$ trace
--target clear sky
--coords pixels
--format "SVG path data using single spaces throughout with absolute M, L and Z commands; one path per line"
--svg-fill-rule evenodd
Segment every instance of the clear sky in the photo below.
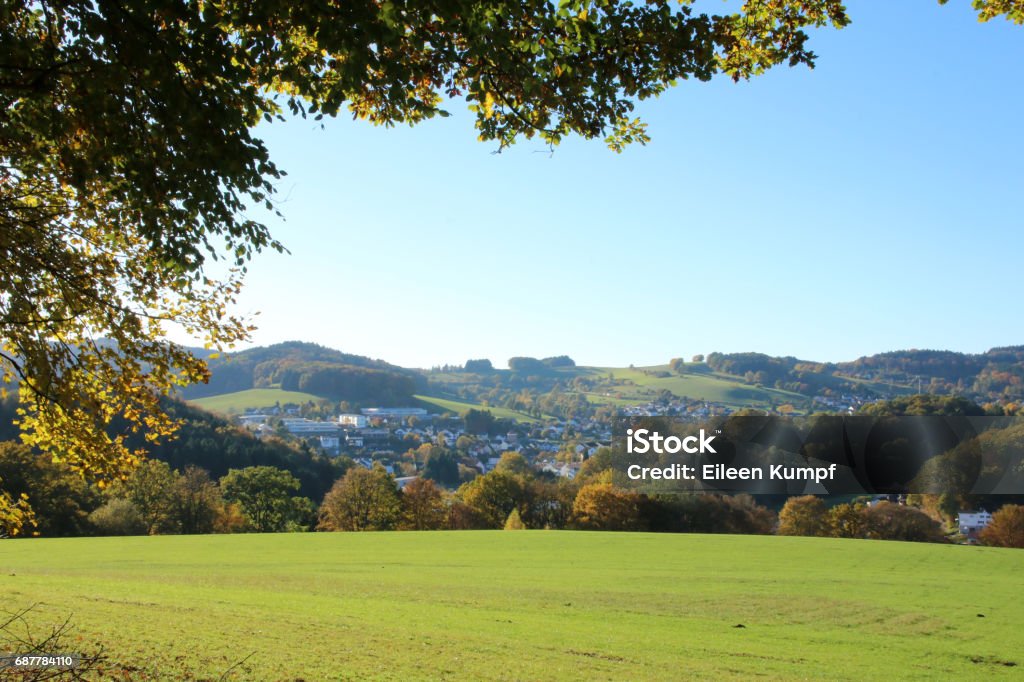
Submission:
M 254 345 L 299 339 L 408 366 L 426 367 L 486 356 L 500 366 L 512 355 L 569 355 L 582 365 L 658 364 L 699 353 L 753 350 L 817 360 L 845 360 L 888 350 L 929 347 L 974 352 L 1024 342 L 1021 306 L 1024 231 L 1024 28 L 1001 20 L 979 25 L 966 0 L 940 7 L 935 0 L 852 0 L 848 5 L 854 24 L 842 31 L 817 32 L 811 43 L 819 58 L 817 69 L 781 67 L 751 82 L 687 82 L 638 108 L 654 141 L 617 155 L 598 141 L 569 140 L 550 154 L 538 143 L 526 142 L 495 156 L 493 144 L 479 143 L 464 103 L 453 103 L 452 116 L 409 128 L 382 129 L 349 120 L 288 122 L 259 128 L 278 164 L 290 174 L 278 184 L 285 221 L 269 223 L 292 255 L 265 254 L 254 261 L 239 311 L 258 314 Z

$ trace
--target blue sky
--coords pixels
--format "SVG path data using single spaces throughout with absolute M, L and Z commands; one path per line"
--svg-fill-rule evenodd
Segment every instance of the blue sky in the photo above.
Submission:
M 424 367 L 486 356 L 502 367 L 509 356 L 570 354 L 581 365 L 657 364 L 699 353 L 753 350 L 820 360 L 841 360 L 902 348 L 944 348 L 972 352 L 1024 342 L 1024 315 L 1020 314 L 1024 184 L 1024 28 L 1001 20 L 979 25 L 966 0 L 940 7 L 935 0 L 849 1 L 853 26 L 815 34 L 811 45 L 820 57 L 816 70 L 780 68 L 745 84 L 687 82 L 638 108 L 654 141 L 617 155 L 597 141 L 568 140 L 551 153 L 529 141 L 495 156 L 493 144 L 479 143 L 464 103 L 453 103 L 451 118 L 386 130 L 344 118 L 319 126 L 308 120 L 260 126 L 273 158 L 290 174 L 278 184 L 285 222 L 269 222 L 292 255 L 265 254 L 254 261 L 238 311 L 256 315 L 255 346 L 297 338 L 407 366 Z

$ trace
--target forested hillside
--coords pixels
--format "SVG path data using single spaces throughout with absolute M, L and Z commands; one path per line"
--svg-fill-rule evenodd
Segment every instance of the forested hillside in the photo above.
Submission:
M 417 372 L 401 368 L 382 361 L 344 353 L 311 343 L 289 342 L 266 347 L 255 348 L 208 361 L 211 377 L 209 383 L 189 386 L 181 394 L 187 400 L 256 388 L 274 388 L 311 393 L 329 399 L 389 406 L 407 404 L 425 381 Z
M 295 443 L 274 437 L 258 440 L 250 432 L 208 412 L 175 400 L 164 405 L 170 414 L 181 421 L 181 427 L 176 436 L 155 445 L 143 443 L 142 439 L 130 440 L 131 447 L 142 447 L 152 458 L 165 461 L 172 467 L 180 470 L 193 465 L 205 470 L 214 478 L 222 477 L 231 469 L 239 469 L 252 466 L 273 466 L 291 472 L 301 483 L 301 494 L 314 500 L 321 499 L 334 480 L 345 472 L 349 459 L 334 459 L 310 451 Z M 9 399 L 0 402 L 0 442 L 17 440 L 18 429 L 13 425 L 15 402 Z
M 857 393 L 884 392 L 885 386 L 910 388 L 917 392 L 941 394 L 964 394 L 984 401 L 999 400 L 1020 400 L 1024 395 L 1024 346 L 993 348 L 985 353 L 973 354 L 936 350 L 903 350 L 862 357 L 851 362 L 823 363 L 803 360 L 793 357 L 774 357 L 759 353 L 712 353 L 707 356 L 707 365 L 715 371 L 742 378 L 746 382 L 812 395 L 828 391 L 843 391 Z

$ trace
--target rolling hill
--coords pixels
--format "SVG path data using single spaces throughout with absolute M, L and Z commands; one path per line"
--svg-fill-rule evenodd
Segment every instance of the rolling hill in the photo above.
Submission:
M 197 384 L 186 387 L 180 396 L 186 400 L 195 400 L 256 389 L 276 389 L 307 394 L 334 401 L 368 402 L 388 406 L 408 403 L 412 396 L 423 383 L 422 377 L 418 372 L 401 368 L 382 361 L 344 353 L 315 344 L 300 342 L 287 342 L 271 346 L 255 348 L 208 360 L 211 378 L 207 384 Z M 265 405 L 250 405 L 257 408 Z
M 210 360 L 211 383 L 187 388 L 182 396 L 207 409 L 226 414 L 281 404 L 323 400 L 334 402 L 346 401 L 354 407 L 425 404 L 431 410 L 463 412 L 471 408 L 508 411 L 500 415 L 526 422 L 544 415 L 565 416 L 605 405 L 614 408 L 645 403 L 667 396 L 718 403 L 734 409 L 792 405 L 798 410 L 812 408 L 812 397 L 851 396 L 863 402 L 920 392 L 964 396 L 979 403 L 1024 400 L 1024 347 L 997 348 L 977 355 L 940 351 L 903 351 L 863 357 L 848 363 L 815 363 L 791 357 L 774 357 L 756 353 L 710 354 L 705 361 L 629 368 L 576 366 L 566 355 L 548 359 L 512 358 L 515 369 L 494 369 L 489 361 L 472 361 L 472 372 L 456 366 L 426 370 L 409 369 L 307 343 L 290 342 Z
M 256 410 L 277 405 L 285 406 L 290 404 L 297 405 L 311 401 L 316 402 L 323 400 L 323 397 L 308 393 L 271 388 L 256 388 L 216 395 L 190 400 L 192 404 L 211 412 L 227 415 L 233 415 L 242 414 L 248 410 Z
M 807 396 L 792 392 L 748 385 L 733 376 L 700 370 L 677 374 L 670 372 L 668 365 L 637 368 L 598 368 L 597 372 L 609 374 L 616 380 L 626 382 L 640 388 L 644 392 L 623 391 L 623 395 L 638 398 L 662 391 L 667 391 L 677 396 L 720 403 L 734 407 L 763 406 L 771 402 L 781 403 L 805 401 Z
M 489 406 L 479 403 L 465 402 L 426 395 L 416 395 L 416 400 L 427 409 L 434 412 L 440 411 L 445 412 L 451 412 L 457 415 L 462 416 L 471 409 L 488 410 L 498 419 L 509 419 L 526 423 L 535 423 L 539 421 L 537 418 L 522 412 L 506 408 Z

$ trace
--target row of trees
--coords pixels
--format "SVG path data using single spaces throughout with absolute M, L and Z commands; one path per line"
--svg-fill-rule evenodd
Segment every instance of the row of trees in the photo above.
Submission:
M 521 356 L 512 357 L 508 361 L 508 367 L 513 372 L 524 374 L 546 374 L 552 369 L 563 367 L 574 367 L 575 363 L 569 356 L 563 355 L 539 359 L 531 357 Z
M 477 477 L 450 494 L 425 477 L 412 481 L 401 492 L 383 468 L 352 468 L 329 490 L 320 509 L 318 529 L 328 531 L 471 529 L 528 528 L 637 531 L 769 534 L 775 525 L 775 514 L 748 496 L 648 496 L 617 488 L 605 477 L 582 483 L 551 479 L 535 473 L 520 455 L 506 454 L 493 472 Z
M 942 524 L 933 516 L 918 508 L 884 501 L 870 506 L 858 503 L 845 503 L 828 508 L 822 498 L 811 495 L 789 498 L 779 513 L 777 533 L 781 535 L 897 540 L 923 542 L 943 542 L 946 537 Z M 978 534 L 981 542 L 991 546 L 1024 548 L 1024 505 L 1008 504 L 999 508 L 993 515 L 992 522 Z
M 254 466 L 229 470 L 217 480 L 207 470 L 190 464 L 178 470 L 161 460 L 151 459 L 144 462 L 125 478 L 106 485 L 84 478 L 65 463 L 37 454 L 25 445 L 12 442 L 0 442 L 0 473 L 6 491 L 15 499 L 28 500 L 29 520 L 19 528 L 0 519 L 0 537 L 17 534 L 51 536 L 154 534 L 186 534 L 247 531 L 270 532 L 309 529 L 315 524 L 317 507 L 309 498 L 300 495 L 300 480 L 287 471 L 273 466 Z
M 429 477 L 416 478 L 400 491 L 393 477 L 380 465 L 370 469 L 354 465 L 335 481 L 318 508 L 310 498 L 299 495 L 299 480 L 287 471 L 269 465 L 230 470 L 217 480 L 206 470 L 190 464 L 178 470 L 159 460 L 147 460 L 125 479 L 106 486 L 91 484 L 64 464 L 37 455 L 24 445 L 0 442 L 0 473 L 16 495 L 28 494 L 32 500 L 36 524 L 25 533 L 53 536 L 299 531 L 303 530 L 482 529 L 506 527 L 684 532 L 770 533 L 775 523 L 774 514 L 748 497 L 695 496 L 684 498 L 646 496 L 615 488 L 605 472 L 577 483 L 538 473 L 519 454 L 507 453 L 493 472 L 476 477 L 450 493 Z M 441 448 L 428 455 L 427 468 L 442 474 L 452 452 Z
M 881 382 L 926 386 L 931 393 L 968 393 L 994 400 L 1020 399 L 1024 379 L 1024 347 L 996 348 L 984 354 L 972 355 L 949 351 L 920 350 L 898 351 L 861 358 L 855 361 L 837 364 L 806 362 L 793 357 L 774 357 L 759 353 L 710 353 L 707 358 L 707 365 L 717 371 L 741 377 L 747 382 L 806 393 L 840 389 L 864 395 L 865 387 L 848 381 L 849 376 Z M 672 371 L 680 371 L 681 358 L 672 360 Z
M 206 470 L 190 465 L 179 471 L 160 460 L 148 460 L 125 479 L 101 488 L 87 483 L 67 466 L 38 456 L 22 444 L 0 443 L 0 475 L 31 492 L 37 534 L 51 536 L 258 532 L 473 529 L 532 528 L 627 531 L 769 534 L 939 542 L 947 539 L 938 520 L 918 508 L 884 502 L 870 506 L 850 502 L 829 508 L 819 496 L 789 498 L 778 515 L 748 495 L 647 495 L 616 487 L 607 470 L 571 482 L 536 472 L 521 455 L 506 452 L 495 471 L 476 477 L 451 493 L 429 478 L 416 478 L 400 490 L 394 478 L 379 464 L 371 469 L 354 466 L 336 480 L 318 508 L 310 498 L 299 495 L 300 481 L 287 471 L 269 465 L 230 470 L 217 481 Z M 1024 548 L 1024 505 L 1005 505 L 980 537 L 985 544 Z
M 822 498 L 811 495 L 789 498 L 779 513 L 778 535 L 898 540 L 922 542 L 942 542 L 946 538 L 938 521 L 919 509 L 884 501 L 870 506 L 860 503 L 844 503 L 829 508 Z
M 465 483 L 453 493 L 447 493 L 428 479 L 418 479 L 399 492 L 385 470 L 353 468 L 328 492 L 320 511 L 319 530 L 445 529 L 532 528 L 631 531 L 769 534 L 930 542 L 946 542 L 947 536 L 938 520 L 919 508 L 885 502 L 870 505 L 854 502 L 828 507 L 822 497 L 806 496 L 789 498 L 778 515 L 748 495 L 646 495 L 615 487 L 607 471 L 579 482 L 549 479 L 536 473 L 519 454 L 507 453 L 494 471 Z M 1024 547 L 1024 505 L 1004 505 L 980 539 L 988 545 Z
M 477 402 L 490 406 L 499 406 L 519 411 L 535 417 L 553 416 L 565 419 L 580 419 L 601 413 L 600 408 L 588 402 L 584 393 L 593 391 L 598 386 L 597 382 L 581 377 L 575 377 L 571 381 L 550 383 L 551 389 L 547 388 L 536 374 L 526 381 L 535 385 L 526 385 L 521 381 L 465 383 L 459 386 L 455 393 L 459 398 L 471 402 Z M 497 386 L 489 385 L 492 383 L 502 383 Z
M 127 480 L 116 483 L 104 492 L 104 503 L 89 515 L 88 520 L 98 533 L 110 535 L 155 534 L 195 534 L 221 532 L 278 532 L 307 530 L 315 517 L 316 507 L 309 498 L 296 496 L 300 481 L 286 471 L 268 465 L 231 470 L 217 482 L 204 470 L 191 465 L 180 472 L 157 460 L 150 460 L 141 465 Z

